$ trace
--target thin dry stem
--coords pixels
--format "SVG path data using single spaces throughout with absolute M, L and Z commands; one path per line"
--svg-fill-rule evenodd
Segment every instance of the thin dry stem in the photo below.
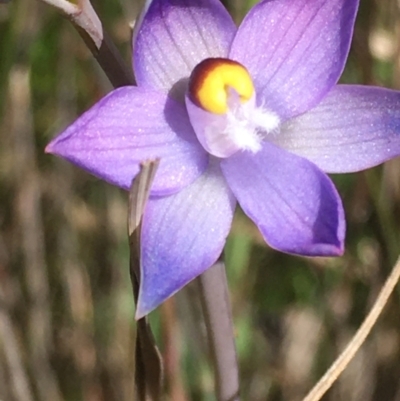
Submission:
M 135 81 L 132 70 L 128 67 L 110 38 L 103 28 L 100 20 L 89 0 L 78 0 L 76 4 L 66 0 L 39 0 L 56 8 L 67 18 L 71 21 L 101 67 L 114 87 L 119 87 L 129 85 L 134 85 Z
M 82 0 L 78 1 L 78 5 L 66 0 L 40 0 L 56 8 L 75 24 L 83 29 L 90 37 L 97 48 L 99 49 L 103 40 L 103 34 L 102 25 L 98 17 L 89 0 Z
M 159 163 L 159 159 L 155 160 L 151 160 L 141 163 L 139 174 L 134 178 L 129 194 L 128 217 L 128 229 L 130 253 L 130 269 L 133 292 L 135 303 L 137 304 L 140 282 L 140 243 L 141 221 L 150 192 L 151 185 L 155 176 Z M 146 317 L 143 317 L 137 320 L 137 333 L 135 365 L 135 380 L 137 395 L 136 399 L 143 401 L 158 401 L 161 399 L 163 378 L 163 370 L 161 354 L 158 349 Z
M 225 267 L 223 262 L 217 262 L 211 267 L 199 276 L 196 281 L 198 285 L 205 322 L 207 330 L 209 343 L 215 371 L 215 377 L 216 393 L 218 401 L 239 401 L 239 376 L 237 359 L 234 336 L 234 330 Z
M 381 313 L 400 278 L 400 257 L 396 263 L 392 271 L 381 290 L 375 303 L 370 312 L 350 342 L 342 353 L 311 391 L 302 401 L 319 401 L 326 392 L 332 385 L 352 360 L 356 353 L 364 342 L 366 338 L 371 331 Z

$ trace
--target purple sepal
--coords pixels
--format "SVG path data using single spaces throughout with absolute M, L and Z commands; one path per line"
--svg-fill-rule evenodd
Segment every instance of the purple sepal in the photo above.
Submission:
M 278 250 L 289 253 L 311 256 L 337 256 L 342 254 L 344 249 L 345 223 L 343 207 L 339 196 L 331 180 L 313 164 L 305 159 L 292 154 L 269 143 L 264 143 L 262 150 L 255 154 L 240 152 L 221 162 L 221 168 L 231 189 L 245 213 L 255 222 L 269 245 Z
M 143 220 L 141 242 L 142 242 L 141 281 L 136 317 L 139 318 L 147 314 L 212 265 L 218 258 L 222 252 L 231 225 L 236 202 L 221 173 L 218 164 L 214 160 L 205 173 L 192 184 L 175 195 L 150 200 L 147 204 Z
M 271 138 L 274 143 L 292 152 L 309 159 L 325 172 L 334 173 L 344 173 L 360 171 L 372 167 L 392 158 L 400 155 L 400 92 L 382 88 L 350 85 L 337 85 L 318 106 L 306 113 L 288 122 L 282 129 L 281 133 Z
M 185 82 L 189 77 L 194 67 L 202 60 L 209 57 L 227 57 L 230 45 L 236 31 L 236 27 L 230 15 L 219 0 L 196 0 L 192 2 L 187 0 L 153 0 L 138 32 L 134 48 L 133 64 L 138 85 L 146 86 L 160 89 L 168 92 L 172 89 L 174 93 L 179 92 L 180 98 L 183 94 L 181 86 L 185 87 Z
M 98 177 L 125 189 L 129 189 L 133 178 L 139 172 L 139 163 L 149 159 L 161 158 L 160 164 L 152 188 L 152 194 L 162 195 L 177 192 L 195 180 L 207 168 L 208 156 L 198 142 L 190 123 L 184 106 L 163 94 L 152 90 L 136 87 L 123 87 L 112 92 L 85 113 L 47 146 L 46 151 L 61 156 Z
M 230 57 L 246 66 L 254 81 L 260 103 L 277 113 L 281 119 L 285 120 L 300 114 L 315 106 L 337 82 L 343 70 L 350 46 L 355 18 L 359 0 L 264 0 L 252 8 L 240 26 L 231 48 Z

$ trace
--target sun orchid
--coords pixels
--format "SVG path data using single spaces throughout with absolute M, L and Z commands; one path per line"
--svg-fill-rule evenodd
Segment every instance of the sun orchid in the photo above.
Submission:
M 46 150 L 61 156 L 112 184 L 128 189 L 141 161 L 156 158 L 161 159 L 143 220 L 141 239 L 141 281 L 137 317 L 144 316 L 213 264 L 221 253 L 231 226 L 236 201 L 257 226 L 268 244 L 279 251 L 303 255 L 337 256 L 343 253 L 345 230 L 344 212 L 340 198 L 331 180 L 325 173 L 348 173 L 371 167 L 400 154 L 400 92 L 374 87 L 337 85 L 348 54 L 359 0 L 264 0 L 254 6 L 237 28 L 219 0 L 153 0 L 143 19 L 134 43 L 133 64 L 138 86 L 116 89 L 96 104 L 49 144 Z

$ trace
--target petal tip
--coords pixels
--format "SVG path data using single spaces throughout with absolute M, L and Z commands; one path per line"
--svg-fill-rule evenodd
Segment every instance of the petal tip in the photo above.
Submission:
M 135 316 L 135 320 L 139 320 L 145 317 L 152 312 L 166 300 L 174 294 L 168 294 L 166 297 L 164 293 L 161 297 L 159 294 L 143 291 L 143 288 L 140 288 L 139 293 L 136 309 Z
M 135 320 L 137 321 L 147 316 L 153 309 L 151 310 L 146 310 L 146 308 L 141 308 L 139 303 L 138 306 L 136 310 L 135 316 Z
M 51 154 L 63 156 L 62 150 L 59 148 L 63 146 L 60 146 L 60 136 L 59 136 L 57 137 L 56 137 L 49 142 L 45 148 L 44 151 L 46 154 Z
M 332 256 L 336 256 L 339 257 L 344 255 L 345 249 L 343 241 L 339 246 L 340 247 L 336 247 L 336 253 Z
M 343 241 L 339 240 L 336 244 L 332 243 L 325 243 L 315 244 L 307 253 L 307 251 L 302 254 L 306 256 L 317 257 L 339 257 L 343 255 L 345 250 Z
M 44 152 L 47 154 L 53 154 L 54 152 L 54 143 L 53 141 L 51 142 L 45 147 Z

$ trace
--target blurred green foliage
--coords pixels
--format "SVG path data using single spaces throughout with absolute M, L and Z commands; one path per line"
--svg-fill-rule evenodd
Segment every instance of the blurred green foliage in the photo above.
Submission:
M 135 323 L 128 269 L 128 250 L 126 234 L 126 194 L 43 152 L 46 143 L 112 87 L 71 25 L 52 9 L 38 1 L 13 0 L 10 4 L 0 4 L 0 397 L 2 401 L 113 401 L 132 400 Z M 226 261 L 237 337 L 243 400 L 260 401 L 300 400 L 344 346 L 363 319 L 399 252 L 400 194 L 400 170 L 399 159 L 365 173 L 334 177 L 345 204 L 348 224 L 345 256 L 335 259 L 322 258 L 308 259 L 281 254 L 267 247 L 255 227 L 238 211 L 226 248 Z M 151 320 L 168 365 L 166 370 L 168 399 L 175 401 L 213 401 L 213 385 L 204 330 L 197 328 L 201 315 L 194 290 L 190 286 L 151 315 Z M 338 401 L 400 401 L 400 294 L 399 290 L 366 344 L 340 380 L 324 399 Z M 371 84 L 400 88 L 400 12 L 396 0 L 362 0 L 348 65 L 342 82 Z M 126 0 L 104 2 L 97 0 L 94 4 L 103 22 L 126 59 L 130 63 L 130 21 L 134 21 L 138 5 Z M 238 22 L 254 2 L 237 0 L 224 0 Z

